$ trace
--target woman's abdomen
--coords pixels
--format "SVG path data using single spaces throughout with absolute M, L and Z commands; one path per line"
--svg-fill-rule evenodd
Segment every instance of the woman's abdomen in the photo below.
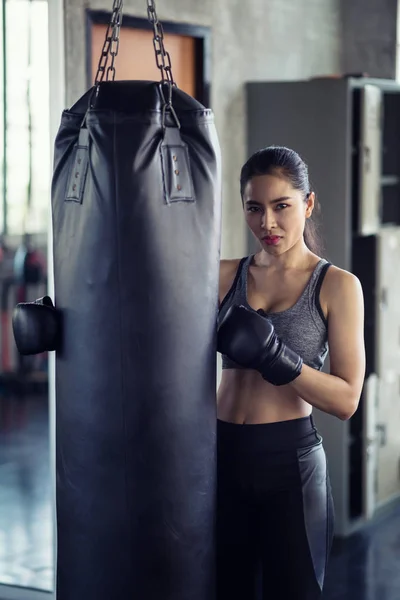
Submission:
M 307 416 L 311 413 L 311 406 L 301 398 L 288 386 L 274 386 L 265 381 L 257 371 L 253 370 L 224 369 L 218 391 L 217 398 L 217 415 L 220 420 L 235 423 L 269 423 L 295 419 Z

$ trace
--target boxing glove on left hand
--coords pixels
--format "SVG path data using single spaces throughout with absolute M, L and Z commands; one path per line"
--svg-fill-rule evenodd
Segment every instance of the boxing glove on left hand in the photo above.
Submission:
M 288 384 L 300 375 L 303 363 L 302 358 L 285 345 L 278 337 L 270 320 L 256 312 L 248 309 L 243 306 L 231 306 L 220 323 L 218 329 L 218 351 L 226 355 L 232 360 L 242 366 L 254 369 L 260 372 L 263 378 L 274 385 L 278 386 Z
M 49 295 L 29 303 L 19 303 L 13 311 L 12 322 L 14 337 L 18 351 L 22 355 L 32 355 L 47 351 L 52 351 L 57 349 L 60 341 L 61 329 L 61 324 L 60 313 L 55 308 Z

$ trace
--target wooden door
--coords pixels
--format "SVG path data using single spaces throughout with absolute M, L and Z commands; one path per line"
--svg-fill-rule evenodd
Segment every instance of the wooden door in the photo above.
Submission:
M 115 63 L 116 71 L 116 80 L 151 80 L 160 81 L 162 72 L 157 68 L 153 40 L 153 30 L 125 26 L 123 21 L 120 36 L 119 48 Z M 193 37 L 171 33 L 164 33 L 164 48 L 169 52 L 171 60 L 173 77 L 179 88 L 183 91 L 194 97 L 196 96 L 196 41 Z M 107 28 L 105 24 L 93 23 L 91 27 L 91 86 L 95 78 Z

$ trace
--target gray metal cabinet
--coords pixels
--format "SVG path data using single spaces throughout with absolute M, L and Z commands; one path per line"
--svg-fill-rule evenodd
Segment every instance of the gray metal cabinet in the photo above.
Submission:
M 380 441 L 377 452 L 376 491 L 376 501 L 377 505 L 384 503 L 388 500 L 400 495 L 400 227 L 389 228 L 382 229 L 378 235 L 377 270 L 378 289 L 377 300 L 376 340 L 377 344 L 377 373 L 379 377 L 379 390 L 376 414 L 377 427 L 380 434 Z

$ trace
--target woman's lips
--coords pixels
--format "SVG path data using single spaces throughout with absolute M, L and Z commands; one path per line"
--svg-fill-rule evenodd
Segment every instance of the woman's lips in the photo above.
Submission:
M 281 240 L 281 236 L 267 236 L 263 238 L 263 241 L 268 245 L 276 245 Z

